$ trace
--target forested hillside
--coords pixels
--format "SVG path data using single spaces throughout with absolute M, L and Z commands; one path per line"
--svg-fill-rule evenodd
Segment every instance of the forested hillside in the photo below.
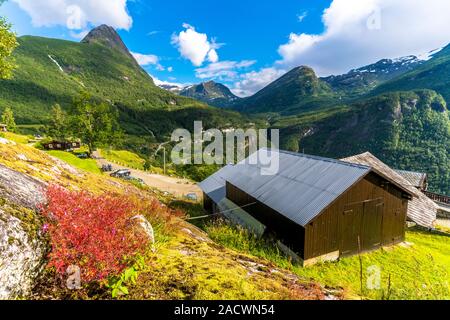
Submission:
M 430 176 L 431 189 L 446 194 L 450 194 L 450 126 L 449 113 L 445 100 L 434 91 L 424 90 L 415 92 L 389 93 L 356 103 L 348 109 L 315 122 L 307 122 L 284 131 L 286 140 L 293 139 L 299 143 L 298 149 L 306 152 L 338 158 L 344 157 L 364 152 L 368 150 L 394 168 L 427 172 Z M 310 133 L 303 137 L 297 136 L 300 131 Z

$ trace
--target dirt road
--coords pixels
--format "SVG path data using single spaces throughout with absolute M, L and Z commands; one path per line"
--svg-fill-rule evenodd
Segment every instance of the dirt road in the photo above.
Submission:
M 148 186 L 158 189 L 164 192 L 168 192 L 177 197 L 184 197 L 188 194 L 195 193 L 199 201 L 202 197 L 202 192 L 200 188 L 194 183 L 189 180 L 185 179 L 175 178 L 162 175 L 148 173 L 144 171 L 129 168 L 115 164 L 101 157 L 98 152 L 94 152 L 93 155 L 97 162 L 100 167 L 104 165 L 112 165 L 114 171 L 121 169 L 125 169 L 130 170 L 132 176 L 138 178 L 142 179 Z

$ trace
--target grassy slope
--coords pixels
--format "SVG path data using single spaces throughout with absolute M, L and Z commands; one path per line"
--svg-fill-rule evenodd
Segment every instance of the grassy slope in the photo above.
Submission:
M 118 164 L 133 168 L 140 169 L 142 170 L 145 162 L 145 160 L 143 159 L 138 155 L 132 152 L 124 150 L 101 150 L 101 155 L 106 159 L 112 162 L 118 163 Z
M 99 173 L 101 172 L 97 165 L 96 161 L 92 159 L 81 159 L 79 158 L 75 155 L 71 153 L 62 151 L 48 151 L 47 153 L 50 155 L 55 157 L 79 169 L 93 173 Z
M 278 112 L 285 115 L 290 115 L 319 109 L 325 106 L 333 105 L 338 97 L 325 82 L 319 79 L 311 68 L 305 67 L 299 67 L 292 70 L 273 82 L 251 97 L 239 100 L 233 108 L 248 113 L 257 113 Z
M 4 105 L 10 105 L 14 110 L 19 122 L 26 123 L 44 122 L 53 103 L 59 103 L 67 108 L 73 99 L 81 90 L 86 89 L 99 98 L 137 110 L 168 108 L 171 102 L 176 103 L 176 107 L 202 106 L 204 105 L 183 97 L 178 97 L 153 85 L 151 78 L 130 59 L 119 51 L 113 50 L 99 44 L 89 44 L 46 38 L 26 36 L 19 38 L 20 45 L 14 54 L 18 67 L 14 74 L 14 79 L 0 82 L 2 93 L 0 102 Z M 50 59 L 49 54 L 65 71 L 61 72 L 57 64 Z
M 209 236 L 215 241 L 229 248 L 248 254 L 263 258 L 273 262 L 278 266 L 292 271 L 301 277 L 313 280 L 328 286 L 344 288 L 347 298 L 356 298 L 360 296 L 371 299 L 450 299 L 450 240 L 450 236 L 444 236 L 413 230 L 407 232 L 406 239 L 408 245 L 388 248 L 362 255 L 363 271 L 363 289 L 361 293 L 360 270 L 359 257 L 355 256 L 343 259 L 338 262 L 326 263 L 306 268 L 302 268 L 292 265 L 289 260 L 280 253 L 276 247 L 250 236 L 247 232 L 224 224 L 211 224 L 206 226 Z M 366 284 L 371 273 L 366 269 L 372 266 L 380 268 L 381 272 L 381 285 L 379 290 L 369 290 Z M 390 291 L 388 285 L 390 276 Z

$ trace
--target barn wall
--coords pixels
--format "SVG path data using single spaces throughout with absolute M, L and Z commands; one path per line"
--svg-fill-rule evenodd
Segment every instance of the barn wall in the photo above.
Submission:
M 205 193 L 203 193 L 203 206 L 206 211 L 210 214 L 212 214 L 214 213 L 213 206 L 213 202 L 211 198 Z
M 305 260 L 339 250 L 346 255 L 356 254 L 359 250 L 364 251 L 372 250 L 383 245 L 395 244 L 404 240 L 407 209 L 407 200 L 402 198 L 402 191 L 393 185 L 387 184 L 385 180 L 375 174 L 369 174 L 366 178 L 360 181 L 345 193 L 319 216 L 306 226 L 305 243 Z M 358 245 L 358 235 L 361 235 L 360 240 Z M 367 212 L 365 219 L 363 212 Z
M 248 213 L 267 227 L 267 232 L 272 233 L 286 245 L 295 252 L 303 259 L 304 249 L 305 229 L 301 226 L 288 219 L 276 211 L 260 202 L 243 191 L 227 182 L 226 189 L 227 198 L 239 206 Z

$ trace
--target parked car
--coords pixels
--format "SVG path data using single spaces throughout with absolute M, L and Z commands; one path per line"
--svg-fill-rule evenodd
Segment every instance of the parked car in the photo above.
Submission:
M 197 201 L 198 199 L 197 194 L 194 193 L 190 193 L 186 195 L 185 198 L 192 201 Z
M 111 177 L 122 178 L 126 178 L 131 176 L 131 171 L 126 169 L 120 169 L 110 174 Z
M 79 159 L 85 159 L 89 158 L 88 154 L 84 153 L 81 153 L 76 155 Z
M 106 164 L 108 165 L 102 165 L 101 171 L 102 170 L 104 172 L 109 172 L 113 171 L 112 165 L 110 164 Z

